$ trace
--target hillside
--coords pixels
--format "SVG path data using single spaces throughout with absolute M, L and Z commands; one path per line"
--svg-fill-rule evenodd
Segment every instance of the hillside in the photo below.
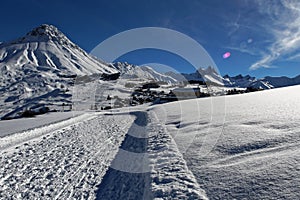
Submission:
M 92 57 L 79 47 L 72 42 L 61 32 L 56 27 L 49 25 L 42 25 L 27 33 L 25 36 L 13 41 L 0 44 L 0 73 L 1 77 L 0 86 L 0 104 L 1 108 L 0 115 L 3 118 L 18 116 L 20 112 L 30 108 L 33 109 L 44 109 L 46 105 L 52 109 L 57 109 L 57 107 L 61 107 L 62 103 L 70 104 L 71 100 L 71 95 L 70 88 L 74 82 L 74 78 L 78 75 L 88 75 L 96 73 L 117 73 L 116 69 Z
M 189 100 L 160 105 L 153 108 L 160 120 L 172 135 L 184 158 L 187 162 L 187 166 L 194 174 L 198 182 L 206 192 L 209 199 L 299 199 L 299 179 L 300 175 L 299 164 L 300 155 L 299 140 L 300 123 L 299 115 L 300 100 L 299 98 L 300 86 L 287 87 L 252 93 L 230 96 Z
M 34 29 L 22 37 L 13 41 L 0 44 L 0 73 L 1 77 L 0 84 L 0 107 L 1 105 L 0 116 L 3 119 L 7 119 L 21 116 L 25 110 L 32 110 L 37 113 L 42 112 L 46 112 L 49 110 L 68 110 L 72 108 L 72 103 L 73 85 L 80 83 L 80 79 L 86 82 L 96 82 L 105 85 L 105 82 L 98 82 L 104 77 L 103 75 L 109 76 L 111 74 L 121 74 L 121 79 L 125 79 L 121 83 L 120 87 L 126 90 L 125 85 L 126 80 L 136 80 L 136 86 L 147 81 L 162 81 L 171 84 L 177 82 L 173 78 L 159 73 L 148 67 L 140 67 L 124 63 L 118 63 L 114 64 L 106 63 L 90 55 L 71 41 L 60 31 L 55 26 L 44 24 Z M 124 91 L 128 97 L 130 92 Z

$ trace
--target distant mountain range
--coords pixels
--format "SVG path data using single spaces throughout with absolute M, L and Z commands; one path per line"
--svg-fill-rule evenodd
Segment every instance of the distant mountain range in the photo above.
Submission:
M 150 67 L 141 67 L 126 63 L 107 63 L 90 55 L 78 46 L 72 42 L 60 31 L 55 26 L 44 24 L 32 30 L 24 36 L 13 41 L 0 43 L 0 114 L 1 118 L 17 117 L 23 111 L 29 108 L 37 109 L 46 105 L 54 106 L 63 104 L 70 104 L 72 94 L 70 90 L 74 82 L 75 77 L 82 76 L 88 76 L 97 74 L 100 76 L 104 74 L 119 74 L 119 78 L 125 80 L 135 80 L 140 82 L 159 81 L 174 85 L 183 81 L 201 81 L 208 82 L 229 87 L 251 87 L 267 89 L 300 84 L 300 75 L 294 78 L 282 77 L 266 77 L 262 79 L 256 79 L 255 77 L 238 75 L 234 77 L 226 76 L 222 77 L 211 67 L 200 69 L 197 72 L 189 74 L 180 74 L 172 72 L 162 73 L 156 71 Z
M 296 85 L 300 84 L 300 75 L 293 78 L 285 77 L 286 76 L 278 77 L 273 77 L 267 76 L 263 78 L 259 79 L 257 79 L 254 77 L 248 76 L 250 75 L 244 76 L 240 75 L 232 77 L 231 77 L 227 75 L 223 77 L 225 85 L 229 86 L 238 87 L 249 87 L 265 89 L 269 89 L 283 87 L 289 86 Z
M 213 67 L 209 67 L 207 68 L 199 68 L 196 72 L 188 74 L 180 74 L 172 72 L 167 72 L 166 75 L 170 76 L 179 81 L 187 81 L 194 82 L 198 81 L 215 83 L 217 85 L 222 85 L 228 87 L 232 87 L 245 88 L 250 87 L 258 89 L 269 89 L 289 86 L 296 85 L 300 84 L 300 75 L 293 78 L 285 77 L 286 76 L 279 77 L 275 77 L 267 76 L 263 78 L 256 78 L 249 75 L 244 76 L 242 75 L 232 76 L 226 75 L 222 77 Z

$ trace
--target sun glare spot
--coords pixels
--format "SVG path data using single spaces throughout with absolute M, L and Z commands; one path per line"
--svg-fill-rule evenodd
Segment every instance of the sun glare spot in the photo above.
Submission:
M 230 57 L 231 55 L 231 53 L 229 52 L 227 52 L 223 54 L 223 58 L 226 59 Z

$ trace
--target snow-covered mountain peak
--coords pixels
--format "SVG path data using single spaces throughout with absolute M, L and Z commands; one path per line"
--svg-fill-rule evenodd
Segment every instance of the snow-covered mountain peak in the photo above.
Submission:
M 198 71 L 200 74 L 204 75 L 205 73 L 205 75 L 214 74 L 218 74 L 217 70 L 213 67 L 209 66 L 205 68 L 200 68 L 202 67 L 198 68 L 197 72 Z
M 239 79 L 245 78 L 241 75 L 243 74 L 238 74 L 240 75 L 236 75 L 235 77 L 232 78 Z
M 45 35 L 51 37 L 62 37 L 64 36 L 61 31 L 58 30 L 55 26 L 46 24 L 43 24 L 35 28 L 31 31 L 27 33 L 27 36 L 32 36 L 36 37 L 45 36 Z
M 160 73 L 156 71 L 152 68 L 148 66 L 139 66 L 127 63 L 128 62 L 119 62 L 111 64 L 120 72 L 121 77 L 127 79 L 131 79 L 135 78 L 148 80 L 161 81 L 172 84 L 177 82 L 177 80 L 172 77 L 165 74 Z
M 77 75 L 82 76 L 96 74 L 111 74 L 119 72 L 114 67 L 91 56 L 71 41 L 60 31 L 54 26 L 44 24 L 34 29 L 22 37 L 11 42 L 6 42 L 0 45 L 0 77 L 1 75 L 0 85 L 1 89 L 0 94 L 0 106 L 4 109 L 0 111 L 0 118 L 4 115 L 7 117 L 17 116 L 19 112 L 37 105 L 47 105 L 52 104 L 70 103 L 70 96 L 69 89 Z
M 82 75 L 97 73 L 113 73 L 118 72 L 114 68 L 105 63 L 94 58 L 70 40 L 59 30 L 54 25 L 43 24 L 28 32 L 25 36 L 11 42 L 7 42 L 1 45 L 0 46 L 0 68 L 2 64 L 9 67 L 7 68 L 22 68 L 29 65 L 33 67 L 43 66 L 44 67 L 49 67 L 55 70 L 64 71 L 64 73 Z
M 73 48 L 79 51 L 85 55 L 87 55 L 88 54 L 77 45 L 72 42 L 69 38 L 56 27 L 52 25 L 44 24 L 41 25 L 33 29 L 25 35 L 25 36 L 18 39 L 9 43 L 8 44 L 30 43 L 37 42 L 41 42 L 56 43 L 57 45 L 61 45 L 67 47 Z
M 205 68 L 198 68 L 195 72 L 187 74 L 185 73 L 179 74 L 179 75 L 173 72 L 167 72 L 166 74 L 174 78 L 179 81 L 197 81 L 204 82 L 208 84 L 220 85 L 224 85 L 223 80 L 223 78 L 217 71 L 214 67 L 209 66 Z
M 41 42 L 56 41 L 58 42 L 63 41 L 67 41 L 70 43 L 72 43 L 58 28 L 52 25 L 44 24 L 41 25 L 33 29 L 29 32 L 23 37 L 16 41 L 17 42 Z

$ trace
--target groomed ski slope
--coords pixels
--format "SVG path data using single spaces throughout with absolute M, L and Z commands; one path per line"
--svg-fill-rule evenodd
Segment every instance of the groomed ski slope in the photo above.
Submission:
M 36 132 L 41 132 L 42 134 L 27 133 L 33 137 L 24 137 L 23 143 L 12 143 L 13 146 L 6 146 L 1 150 L 0 179 L 0 199 L 67 199 L 71 198 L 82 199 L 94 199 L 96 187 L 100 182 L 108 167 L 117 152 L 120 145 L 128 129 L 128 125 L 132 123 L 133 117 L 129 115 L 127 117 L 121 116 L 108 117 L 103 115 L 96 116 L 91 115 L 74 124 L 53 132 L 43 132 L 44 128 L 33 130 Z
M 90 199 L 207 199 L 204 192 L 200 187 L 192 173 L 188 168 L 173 139 L 159 122 L 154 112 L 147 112 L 143 109 L 139 111 L 109 113 L 103 114 L 89 113 L 58 123 L 5 137 L 0 142 L 1 147 L 0 166 L 0 199 Z M 61 129 L 62 124 L 66 125 Z

